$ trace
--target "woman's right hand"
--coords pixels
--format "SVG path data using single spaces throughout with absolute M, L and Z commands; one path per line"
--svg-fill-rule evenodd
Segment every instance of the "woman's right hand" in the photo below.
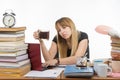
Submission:
M 33 37 L 36 39 L 40 39 L 39 36 L 39 30 L 38 30 L 33 33 Z

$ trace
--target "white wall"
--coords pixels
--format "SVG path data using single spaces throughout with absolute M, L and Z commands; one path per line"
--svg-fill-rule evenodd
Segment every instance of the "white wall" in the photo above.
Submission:
M 0 26 L 2 27 L 4 26 L 2 22 L 3 14 L 4 13 L 6 9 L 12 9 L 16 15 L 16 22 L 17 20 L 15 27 L 21 26 L 25 26 L 27 27 L 26 34 L 25 42 L 31 42 L 38 43 L 38 41 L 33 39 L 33 32 L 38 29 L 45 30 L 50 30 L 50 39 L 49 41 L 45 41 L 48 48 L 50 47 L 50 43 L 56 32 L 54 26 L 55 21 L 60 18 L 64 16 L 70 17 L 75 23 L 78 30 L 84 31 L 88 33 L 90 42 L 90 54 L 91 60 L 97 58 L 106 58 L 110 57 L 110 52 L 111 48 L 110 43 L 110 37 L 106 35 L 99 34 L 94 30 L 96 26 L 101 24 L 110 26 L 116 29 L 119 29 L 120 27 L 120 0 L 0 0 Z

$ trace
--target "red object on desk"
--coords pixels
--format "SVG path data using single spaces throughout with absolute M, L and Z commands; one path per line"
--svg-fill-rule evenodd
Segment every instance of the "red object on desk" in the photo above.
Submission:
M 120 73 L 116 73 L 118 72 L 114 73 L 109 73 L 108 76 L 119 78 L 120 78 Z
M 41 57 L 40 44 L 36 43 L 28 43 L 28 51 L 27 49 L 28 54 L 31 64 L 31 70 L 42 70 L 42 66 Z

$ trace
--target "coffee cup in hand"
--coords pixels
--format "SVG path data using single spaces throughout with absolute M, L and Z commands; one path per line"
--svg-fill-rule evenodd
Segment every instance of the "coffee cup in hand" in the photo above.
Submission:
M 42 39 L 49 39 L 49 31 L 40 31 L 39 34 L 39 38 Z

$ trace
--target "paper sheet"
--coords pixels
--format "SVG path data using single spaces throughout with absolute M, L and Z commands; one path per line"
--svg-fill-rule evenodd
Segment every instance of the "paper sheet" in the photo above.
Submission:
M 25 75 L 23 76 L 26 77 L 34 77 L 47 78 L 57 78 L 64 69 L 65 68 L 54 68 L 56 69 L 51 69 L 43 71 L 37 71 L 33 70 L 29 72 Z

